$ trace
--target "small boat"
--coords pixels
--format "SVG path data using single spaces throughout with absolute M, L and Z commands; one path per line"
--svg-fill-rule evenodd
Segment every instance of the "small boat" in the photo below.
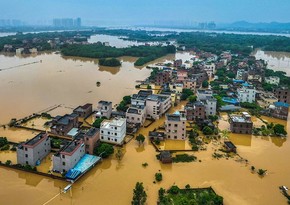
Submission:
M 288 188 L 285 186 L 280 186 L 279 188 L 283 191 L 288 191 Z

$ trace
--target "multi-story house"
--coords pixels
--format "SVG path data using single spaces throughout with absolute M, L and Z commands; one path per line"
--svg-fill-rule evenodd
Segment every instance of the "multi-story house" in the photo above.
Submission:
M 157 73 L 155 79 L 155 84 L 159 86 L 161 86 L 165 84 L 170 82 L 170 72 L 165 71 L 161 71 Z
M 185 113 L 181 112 L 183 113 L 167 114 L 166 113 L 165 128 L 165 132 L 167 139 L 184 140 L 186 139 L 186 120 Z
M 176 67 L 181 67 L 182 65 L 182 59 L 177 59 L 179 60 L 174 60 L 174 62 L 173 66 Z
M 152 90 L 141 90 L 137 93 L 139 94 L 133 94 L 131 98 L 131 105 L 134 107 L 145 107 L 146 105 L 146 98 L 151 95 L 153 94 Z
M 85 145 L 83 141 L 83 139 L 75 139 L 60 149 L 60 151 L 53 155 L 53 171 L 57 172 L 64 173 L 68 171 L 74 167 L 78 162 L 85 154 Z
M 242 115 L 230 115 L 229 122 L 230 120 L 230 128 L 231 132 L 235 133 L 244 134 L 252 134 L 253 124 L 251 117 L 247 112 L 243 112 Z
M 78 115 L 78 117 L 82 118 L 86 118 L 92 114 L 92 104 L 86 103 L 88 104 L 86 104 L 82 106 L 80 106 L 74 109 L 73 112 L 74 113 Z
M 107 142 L 115 144 L 122 144 L 126 135 L 126 119 L 122 118 L 118 118 L 120 119 L 105 120 L 101 123 L 100 130 L 100 141 L 105 142 Z
M 99 117 L 107 117 L 105 118 L 110 119 L 112 111 L 112 102 L 108 101 L 102 101 L 104 100 L 100 101 L 99 100 L 97 108 L 97 112 L 96 116 Z
M 75 139 L 82 139 L 84 141 L 85 147 L 85 153 L 93 155 L 94 150 L 97 146 L 100 139 L 100 130 L 99 128 L 95 128 L 93 127 L 88 130 L 80 131 L 75 137 Z
M 276 76 L 271 76 L 269 77 L 265 77 L 265 82 L 269 84 L 278 85 L 279 85 L 280 81 L 280 78 Z
M 73 128 L 77 128 L 78 126 L 78 115 L 74 113 L 70 114 L 67 114 L 63 116 L 58 116 L 56 117 L 52 120 L 51 133 L 58 135 L 63 135 L 63 136 L 67 135 L 69 131 Z
M 288 103 L 280 102 L 275 102 L 273 106 L 272 104 L 269 108 L 269 113 L 271 117 L 277 118 L 285 120 L 289 119 L 288 118 L 289 105 Z
M 242 87 L 237 89 L 237 93 L 239 102 L 247 102 L 251 103 L 255 102 L 256 98 L 256 90 L 254 86 L 246 83 L 244 83 Z
M 33 138 L 29 140 L 26 142 L 22 143 L 17 146 L 17 163 L 22 165 L 26 165 L 35 166 L 44 158 L 49 154 L 51 149 L 50 140 L 47 133 L 42 132 L 37 135 Z
M 210 115 L 216 115 L 217 106 L 217 102 L 216 98 L 215 98 L 211 96 L 209 97 L 207 97 L 205 101 L 205 108 L 206 116 L 208 117 Z
M 166 111 L 168 111 L 171 106 L 171 97 L 170 95 L 152 94 L 153 95 L 149 95 L 146 99 L 146 112 L 147 118 L 159 119 Z
M 282 102 L 290 104 L 290 89 L 283 87 L 281 87 L 276 89 L 275 88 L 274 93 L 275 97 L 277 97 L 278 101 L 278 102 Z
M 188 78 L 188 72 L 185 70 L 178 70 L 177 73 L 177 81 L 178 81 L 182 82 Z
M 205 106 L 203 102 L 201 101 L 197 101 L 193 103 L 188 103 L 185 107 L 185 113 L 187 120 L 192 120 L 196 121 L 198 119 L 203 119 L 203 121 L 206 117 Z
M 184 88 L 192 90 L 195 94 L 196 90 L 197 84 L 197 80 L 194 78 L 189 78 L 191 79 L 186 79 L 188 80 L 184 81 Z
M 141 108 L 140 106 L 140 108 L 134 107 L 129 107 L 126 112 L 126 117 L 127 123 L 139 124 L 141 126 L 143 125 L 146 119 L 146 111 L 145 107 Z
M 206 97 L 211 97 L 213 93 L 213 91 L 209 89 L 198 89 L 197 92 L 197 100 L 205 100 L 208 98 Z

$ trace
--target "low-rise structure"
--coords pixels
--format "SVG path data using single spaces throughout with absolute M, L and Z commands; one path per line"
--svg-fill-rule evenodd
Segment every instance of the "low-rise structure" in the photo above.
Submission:
M 239 102 L 247 102 L 251 103 L 255 102 L 256 98 L 256 90 L 254 86 L 247 83 L 244 83 L 242 87 L 237 89 L 237 94 Z
M 278 85 L 279 85 L 280 81 L 280 78 L 276 76 L 271 76 L 269 77 L 265 77 L 265 82 L 269 84 Z
M 82 139 L 84 141 L 85 147 L 85 152 L 92 155 L 94 151 L 94 150 L 97 146 L 100 139 L 100 130 L 99 128 L 95 128 L 93 127 L 88 130 L 79 132 L 75 137 L 75 139 Z
M 224 144 L 224 146 L 227 152 L 232 152 L 236 153 L 236 146 L 230 141 L 225 141 Z
M 131 98 L 131 104 L 133 107 L 137 107 L 137 108 L 141 107 L 145 107 L 146 105 L 146 100 L 148 96 L 152 95 L 152 90 L 141 90 L 137 93 L 139 94 L 133 94 Z
M 197 101 L 193 103 L 188 103 L 185 107 L 185 113 L 187 120 L 192 120 L 196 121 L 198 119 L 202 119 L 204 120 L 206 116 L 205 113 L 205 107 L 204 103 L 200 101 Z
M 278 102 L 282 102 L 290 104 L 290 89 L 283 87 L 278 87 L 280 88 L 276 88 L 274 91 L 275 98 L 276 96 L 278 100 Z
M 213 91 L 209 89 L 198 89 L 197 92 L 197 100 L 205 100 L 208 98 L 206 97 L 211 97 L 213 93 Z
M 53 171 L 63 173 L 67 172 L 75 166 L 78 162 L 85 154 L 85 147 L 84 143 L 82 139 L 75 139 L 60 149 L 60 151 L 53 155 Z
M 178 60 L 174 60 L 173 66 L 176 67 L 181 67 L 182 63 L 182 59 L 176 59 Z
M 253 124 L 252 120 L 251 122 L 251 117 L 247 112 L 243 112 L 242 115 L 230 115 L 230 120 L 229 118 L 230 124 L 230 128 L 231 132 L 235 133 L 244 134 L 252 134 Z
M 77 128 L 78 126 L 78 115 L 74 113 L 70 114 L 67 114 L 63 116 L 58 116 L 56 117 L 52 120 L 51 133 L 58 135 L 63 135 L 63 136 L 67 135 L 68 132 L 73 128 Z
M 118 118 L 110 120 L 105 120 L 101 123 L 100 130 L 100 141 L 102 142 L 106 142 L 116 144 L 123 144 L 125 136 L 126 136 L 126 119 L 122 118 Z
M 86 118 L 92 114 L 92 104 L 86 103 L 88 104 L 86 104 L 82 106 L 80 106 L 74 109 L 73 112 L 74 113 L 78 115 L 78 117 L 82 118 Z
M 146 119 L 146 111 L 145 107 L 138 107 L 140 108 L 134 107 L 129 107 L 126 112 L 126 119 L 128 123 L 139 124 L 141 126 L 143 125 Z
M 146 112 L 147 118 L 159 119 L 164 113 L 170 109 L 171 105 L 171 97 L 170 95 L 152 94 L 153 95 L 149 95 L 146 99 Z
M 108 101 L 104 101 L 102 100 L 98 102 L 97 111 L 97 112 L 96 116 L 99 117 L 107 117 L 105 118 L 110 119 L 112 112 L 112 102 Z
M 287 120 L 288 117 L 289 105 L 288 103 L 280 102 L 275 102 L 274 105 L 269 106 L 269 113 L 271 117 L 277 118 L 285 120 Z
M 161 71 L 157 73 L 155 79 L 155 84 L 159 86 L 161 86 L 165 84 L 170 82 L 170 72 L 165 71 Z
M 209 97 L 207 97 L 205 101 L 205 111 L 207 118 L 210 115 L 216 115 L 217 107 L 217 99 L 211 96 Z
M 165 127 L 165 133 L 168 139 L 185 140 L 186 138 L 186 120 L 185 113 L 181 112 L 181 113 L 170 114 L 166 114 Z
M 33 138 L 31 139 L 26 142 L 19 144 L 16 149 L 17 149 L 17 163 L 22 165 L 26 165 L 35 166 L 44 158 L 49 154 L 51 149 L 50 140 L 47 133 L 42 132 L 37 135 Z

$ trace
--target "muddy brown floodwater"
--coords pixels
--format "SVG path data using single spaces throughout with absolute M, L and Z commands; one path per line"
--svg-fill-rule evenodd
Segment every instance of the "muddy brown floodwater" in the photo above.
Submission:
M 32 174 L 0 167 L 0 204 L 27 204 L 32 205 L 47 204 L 51 205 L 92 204 L 130 204 L 133 189 L 137 181 L 143 182 L 148 195 L 148 205 L 156 204 L 159 187 L 169 188 L 173 183 L 183 188 L 187 183 L 194 187 L 201 187 L 212 186 L 217 193 L 223 197 L 226 205 L 236 205 L 287 204 L 285 197 L 280 193 L 278 187 L 282 185 L 290 186 L 290 165 L 289 161 L 290 151 L 290 144 L 288 139 L 231 134 L 230 139 L 236 144 L 239 155 L 248 160 L 249 165 L 230 159 L 212 159 L 212 154 L 218 147 L 211 142 L 206 150 L 194 153 L 201 162 L 183 163 L 164 165 L 157 161 L 155 148 L 146 140 L 143 146 L 138 146 L 137 142 L 133 140 L 123 148 L 124 156 L 120 162 L 114 156 L 104 160 L 73 185 L 72 199 L 68 193 L 59 195 L 59 187 L 64 188 L 68 183 Z M 1 68 L 10 67 L 41 60 L 42 62 L 0 72 L 0 123 L 6 123 L 13 117 L 19 118 L 55 105 L 64 104 L 63 112 L 70 112 L 72 107 L 89 102 L 96 104 L 99 99 L 111 100 L 115 103 L 119 102 L 122 96 L 131 94 L 135 92 L 135 80 L 141 80 L 147 77 L 151 71 L 144 68 L 135 68 L 133 64 L 134 58 L 120 58 L 124 61 L 121 68 L 99 68 L 95 61 L 86 59 L 72 58 L 64 58 L 55 54 L 42 54 L 33 58 L 29 57 L 24 58 L 0 56 Z M 7 136 L 10 141 L 22 141 L 31 137 L 36 134 L 28 131 L 0 128 L 0 136 Z M 148 128 L 143 128 L 139 131 L 147 137 L 149 131 L 160 126 L 164 123 L 164 116 Z M 249 170 L 252 165 L 258 168 L 267 169 L 268 173 L 263 179 Z M 187 142 L 175 144 L 171 141 L 162 147 L 173 149 L 188 146 Z M 0 161 L 11 157 L 12 162 L 16 160 L 15 153 L 10 152 L 0 152 Z M 220 129 L 225 129 L 229 127 L 226 114 L 222 114 L 222 119 L 219 124 Z M 163 175 L 163 181 L 154 185 L 154 174 L 160 170 Z M 286 126 L 289 134 L 289 123 L 285 121 L 264 117 L 269 122 L 278 122 Z M 42 172 L 50 168 L 49 156 L 43 163 Z M 183 108 L 184 103 L 171 109 L 170 113 Z M 163 61 L 174 59 L 174 54 L 158 60 Z M 141 165 L 145 162 L 149 163 L 146 169 Z M 96 87 L 96 81 L 100 81 L 102 86 Z M 260 124 L 259 119 L 253 119 L 256 123 Z M 177 54 L 177 58 L 181 58 L 183 54 Z M 38 126 L 36 120 L 34 126 Z

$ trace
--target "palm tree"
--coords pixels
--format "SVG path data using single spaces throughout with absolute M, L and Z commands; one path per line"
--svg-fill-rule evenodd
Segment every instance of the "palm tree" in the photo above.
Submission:
M 226 129 L 222 130 L 221 129 L 221 134 L 222 138 L 227 139 L 229 138 L 229 134 L 230 132 Z

